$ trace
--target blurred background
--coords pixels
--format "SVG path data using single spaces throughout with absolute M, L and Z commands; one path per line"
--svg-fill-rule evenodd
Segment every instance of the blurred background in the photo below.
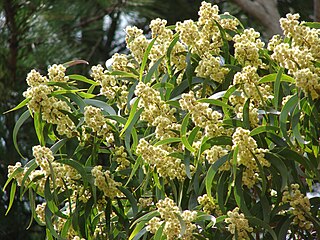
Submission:
M 102 64 L 117 52 L 126 52 L 124 28 L 128 25 L 134 25 L 149 33 L 148 25 L 151 20 L 158 17 L 168 20 L 168 25 L 187 19 L 197 20 L 201 0 L 77 0 L 69 1 L 65 0 L 0 0 L 0 188 L 0 240 L 18 240 L 45 239 L 45 229 L 34 224 L 26 231 L 31 215 L 26 198 L 15 202 L 9 214 L 5 216 L 6 209 L 8 205 L 8 190 L 3 193 L 2 188 L 7 178 L 7 165 L 13 165 L 18 161 L 23 161 L 17 153 L 13 145 L 12 132 L 16 121 L 21 113 L 21 111 L 12 112 L 7 114 L 2 114 L 23 100 L 22 94 L 27 88 L 25 80 L 27 73 L 34 68 L 46 75 L 47 66 L 57 63 L 63 63 L 75 59 L 82 59 L 88 61 L 91 65 Z M 281 33 L 278 22 L 287 12 L 300 13 L 301 20 L 308 21 L 320 21 L 320 0 L 221 0 L 211 1 L 206 1 L 217 4 L 222 12 L 228 12 L 240 19 L 245 27 L 252 27 L 261 32 L 265 42 L 271 35 Z M 27 122 L 20 131 L 18 141 L 22 154 L 27 157 L 31 157 L 31 147 L 37 144 L 32 122 Z M 80 65 L 72 68 L 73 72 L 88 75 L 89 66 Z

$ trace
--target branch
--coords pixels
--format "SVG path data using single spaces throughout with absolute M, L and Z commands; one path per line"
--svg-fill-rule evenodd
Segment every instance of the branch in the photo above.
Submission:
M 270 37 L 275 34 L 282 34 L 282 31 L 279 24 L 280 16 L 277 6 L 277 1 L 275 0 L 267 0 L 269 1 L 261 0 L 253 0 L 255 1 L 247 0 L 233 0 L 241 9 L 253 17 L 260 21 L 262 25 L 266 28 L 266 34 L 269 38 Z

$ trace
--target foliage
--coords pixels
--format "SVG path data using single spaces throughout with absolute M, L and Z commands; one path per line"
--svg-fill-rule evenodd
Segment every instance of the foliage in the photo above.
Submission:
M 266 48 L 254 29 L 244 29 L 239 21 L 229 14 L 218 14 L 218 7 L 202 2 L 198 21 L 187 20 L 168 27 L 165 20 L 156 19 L 149 24 L 152 32 L 151 40 L 145 37 L 142 30 L 135 27 L 126 28 L 126 42 L 131 54 L 125 55 L 115 54 L 106 70 L 100 65 L 91 68 L 91 79 L 76 74 L 66 75 L 66 69 L 83 62 L 77 61 L 49 67 L 47 77 L 33 70 L 27 76 L 28 89 L 23 94 L 27 98 L 13 110 L 29 107 L 17 121 L 13 136 L 17 147 L 19 128 L 32 117 L 39 144 L 33 147 L 33 157 L 24 165 L 19 162 L 10 167 L 6 187 L 11 183 L 9 212 L 19 185 L 19 196 L 28 195 L 33 219 L 45 227 L 48 239 L 212 239 L 216 238 L 253 239 L 318 238 L 320 229 L 319 216 L 319 197 L 307 198 L 306 194 L 319 179 L 319 100 L 320 96 L 319 73 L 319 36 L 317 23 L 300 23 L 297 15 L 288 15 L 280 21 L 285 37 L 274 36 Z

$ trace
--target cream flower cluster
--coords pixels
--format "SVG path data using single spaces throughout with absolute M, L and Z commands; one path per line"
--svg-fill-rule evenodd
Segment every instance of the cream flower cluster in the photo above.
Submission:
M 195 53 L 202 57 L 209 53 L 218 56 L 220 52 L 220 48 L 222 45 L 222 40 L 219 28 L 216 23 L 220 24 L 223 28 L 235 30 L 239 24 L 238 20 L 230 18 L 221 18 L 219 15 L 219 11 L 218 6 L 206 2 L 202 2 L 200 9 L 198 13 L 199 17 L 198 22 L 194 22 L 193 20 L 186 20 L 183 22 L 177 22 L 175 30 L 179 33 L 179 35 L 181 42 L 190 48 L 192 53 Z
M 257 104 L 254 105 L 258 105 L 262 103 L 262 101 L 266 101 L 267 99 L 271 97 L 271 91 L 272 93 L 270 86 L 265 84 L 258 85 L 259 77 L 258 73 L 257 72 L 257 67 L 251 66 L 247 66 L 243 68 L 241 72 L 239 72 L 234 75 L 233 84 L 236 85 L 240 85 L 240 87 L 243 91 L 242 97 L 252 98 L 251 99 Z
M 27 83 L 30 87 L 34 87 L 45 83 L 49 81 L 47 78 L 47 77 L 41 75 L 40 73 L 33 69 L 33 70 L 30 71 L 27 75 L 26 81 Z
M 49 95 L 54 91 L 53 87 L 46 85 L 49 81 L 47 77 L 42 76 L 33 69 L 27 76 L 27 82 L 30 87 L 23 94 L 23 96 L 30 99 L 27 105 L 29 109 L 33 112 L 41 112 L 43 120 L 49 123 L 57 125 L 57 130 L 60 135 L 66 135 L 69 139 L 73 136 L 76 130 L 75 124 L 72 121 L 63 111 L 70 112 L 70 108 L 66 102 Z M 61 65 L 54 65 L 49 68 L 49 79 L 52 81 L 67 81 L 69 78 L 65 76 L 65 68 Z
M 242 34 L 238 34 L 233 37 L 235 52 L 235 57 L 242 66 L 248 66 L 248 65 L 256 67 L 264 67 L 263 63 L 259 57 L 259 50 L 263 48 L 264 47 L 264 43 L 259 39 L 260 35 L 260 33 L 251 28 L 252 29 L 245 29 Z
M 123 170 L 127 168 L 130 166 L 130 162 L 127 158 L 127 153 L 125 151 L 125 147 L 123 146 L 117 147 L 116 145 L 114 152 L 114 157 L 117 162 L 119 165 L 116 170 L 117 171 Z
M 45 176 L 49 176 L 51 174 L 50 165 L 54 161 L 54 157 L 52 152 L 49 148 L 38 145 L 32 148 L 34 158 L 35 157 L 36 162 L 45 175 Z
M 160 42 L 165 42 L 170 41 L 173 37 L 173 31 L 167 28 L 166 29 L 167 21 L 163 19 L 158 18 L 153 20 L 152 20 L 150 24 L 151 34 L 152 32 L 152 38 L 157 38 L 157 41 Z
M 117 182 L 113 179 L 111 178 L 110 171 L 102 169 L 102 166 L 98 165 L 99 166 L 94 166 L 92 170 L 91 169 L 91 173 L 94 178 L 94 184 L 103 192 L 105 196 L 110 198 L 113 199 L 116 197 L 121 195 L 121 193 L 119 189 L 117 187 L 121 186 L 121 183 Z
M 237 206 L 233 211 L 229 211 L 227 212 L 228 218 L 225 219 L 225 221 L 228 225 L 228 231 L 232 234 L 234 235 L 232 239 L 234 240 L 239 239 L 245 240 L 246 239 L 250 239 L 249 233 L 253 232 L 253 228 L 249 226 L 248 220 L 245 217 L 243 213 L 240 213 L 239 215 L 239 209 Z M 237 233 L 238 238 L 237 239 L 235 235 Z
M 126 40 L 127 46 L 130 51 L 135 59 L 140 63 L 141 63 L 145 52 L 149 43 L 149 42 L 143 34 L 143 31 L 134 26 L 135 27 L 129 26 L 125 28 L 126 36 Z
M 307 221 L 306 215 L 311 215 L 310 211 L 311 207 L 309 199 L 305 196 L 303 195 L 299 189 L 299 184 L 291 184 L 291 189 L 289 192 L 288 188 L 284 191 L 282 199 L 283 204 L 284 203 L 289 203 L 292 208 L 292 211 L 291 211 L 294 216 L 293 223 L 303 229 L 310 230 L 313 226 L 312 222 L 308 220 Z
M 66 82 L 70 79 L 69 78 L 68 76 L 65 76 L 66 68 L 62 64 L 56 65 L 58 64 L 53 64 L 48 70 L 48 76 L 50 81 L 57 82 Z
M 182 181 L 186 178 L 185 164 L 181 163 L 181 159 L 169 156 L 170 152 L 162 148 L 164 146 L 152 146 L 150 143 L 143 139 L 140 139 L 139 143 L 136 150 L 137 154 L 142 156 L 143 159 L 149 164 L 152 169 L 156 168 L 157 173 L 161 176 L 166 178 L 173 179 L 177 178 L 178 180 Z
M 8 168 L 8 178 L 10 178 L 16 170 L 20 168 L 22 170 L 18 173 L 14 175 L 16 176 L 12 177 L 17 181 L 18 186 L 21 186 L 24 176 L 25 172 L 29 169 L 27 167 L 23 168 L 21 162 L 16 162 L 16 164 L 14 165 L 9 165 Z
M 127 67 L 130 65 L 128 60 L 127 55 L 123 54 L 115 53 L 112 57 L 112 70 L 117 71 L 127 71 Z
M 280 23 L 286 37 L 292 39 L 292 43 L 287 43 L 279 37 L 275 37 L 270 40 L 268 49 L 273 51 L 271 58 L 279 63 L 279 65 L 287 69 L 289 74 L 290 74 L 295 78 L 297 87 L 301 88 L 306 94 L 311 94 L 312 99 L 316 99 L 320 97 L 320 68 L 314 65 L 315 62 L 320 60 L 320 30 L 308 27 L 304 25 L 304 22 L 299 22 L 300 14 L 287 14 L 285 18 L 281 18 Z
M 207 194 L 205 194 L 203 195 L 198 197 L 197 200 L 203 209 L 203 211 L 209 214 L 215 214 L 219 216 L 220 215 L 222 215 L 222 213 L 219 207 L 216 203 L 212 202 Z
M 141 198 L 143 197 L 139 198 L 138 205 L 143 208 L 146 208 L 152 205 L 153 205 L 153 198 L 149 197 L 150 198 Z
M 163 234 L 167 237 L 168 240 L 180 239 L 189 240 L 193 239 L 192 233 L 196 229 L 196 225 L 191 222 L 196 219 L 197 213 L 194 211 L 185 210 L 187 211 L 180 211 L 180 210 L 172 199 L 166 197 L 164 200 L 160 200 L 156 205 L 158 211 L 161 217 L 154 217 L 148 222 L 146 227 L 147 231 L 153 233 L 154 235 L 161 225 L 164 224 Z M 185 223 L 186 227 L 184 234 L 182 236 L 180 235 L 181 229 L 181 225 L 178 216 L 180 216 Z
M 206 159 L 207 159 L 208 163 L 212 164 L 218 160 L 220 158 L 224 156 L 230 152 L 231 146 L 221 147 L 223 146 L 214 145 L 209 149 L 205 150 L 203 154 L 204 154 Z M 231 168 L 229 161 L 226 161 L 219 169 L 219 171 L 226 171 L 230 170 L 230 166 Z
M 230 71 L 228 69 L 223 67 L 220 62 L 220 57 L 215 57 L 210 54 L 211 53 L 206 52 L 203 57 L 200 61 L 195 71 L 196 72 L 198 77 L 209 78 L 217 82 L 221 83 L 225 79 L 225 75 Z
M 104 69 L 100 64 L 96 66 L 93 66 L 91 69 L 91 76 L 95 81 L 99 82 L 100 86 L 101 86 L 100 93 L 105 96 L 109 99 L 114 99 L 119 88 L 117 85 L 116 77 L 109 74 L 108 75 L 108 71 L 104 70 Z
M 90 106 L 86 106 L 84 109 L 84 115 L 85 125 L 90 128 L 91 128 L 93 132 L 97 133 L 97 135 L 103 138 L 103 139 L 109 143 L 112 143 L 114 140 L 113 129 L 111 125 L 115 123 L 115 121 L 107 119 L 104 117 L 100 109 L 96 107 Z
M 195 125 L 204 129 L 205 131 L 205 136 L 211 137 L 218 136 L 224 134 L 228 134 L 228 130 L 221 126 L 222 120 L 222 115 L 221 113 L 210 108 L 208 103 L 201 103 L 197 101 L 194 95 L 194 92 L 190 91 L 189 93 L 182 94 L 182 98 L 179 101 L 182 110 L 187 110 L 191 114 L 191 118 Z
M 37 215 L 37 217 L 42 224 L 45 224 L 45 212 L 46 202 L 45 202 L 41 204 L 39 204 L 37 205 L 35 211 Z
M 149 65 L 149 68 L 159 59 L 165 55 L 174 35 L 172 30 L 166 28 L 167 21 L 162 19 L 157 18 L 157 19 L 151 21 L 150 26 L 151 31 L 152 35 L 152 38 L 157 38 L 152 48 L 148 57 L 151 61 Z M 175 66 L 175 71 L 179 71 L 185 69 L 186 65 L 186 57 L 182 53 L 186 51 L 185 45 L 177 41 L 172 50 L 171 55 L 171 61 Z M 162 63 L 159 67 L 160 71 L 164 71 L 166 67 L 166 64 L 163 60 Z
M 237 165 L 242 165 L 246 167 L 243 173 L 242 180 L 243 184 L 247 186 L 248 188 L 252 188 L 258 179 L 258 174 L 259 170 L 258 166 L 254 157 L 255 156 L 263 168 L 264 167 L 269 167 L 270 163 L 264 158 L 264 153 L 267 152 L 267 149 L 262 149 L 257 147 L 257 143 L 250 135 L 250 131 L 242 128 L 238 127 L 232 136 L 232 140 L 233 144 L 232 149 L 238 148 L 237 161 Z
M 141 120 L 147 121 L 149 125 L 156 127 L 155 133 L 157 138 L 162 139 L 173 137 L 176 137 L 177 135 L 173 130 L 179 131 L 181 126 L 180 124 L 176 123 L 176 119 L 174 116 L 176 109 L 172 108 L 162 100 L 161 101 L 160 93 L 148 85 L 143 83 L 144 82 L 140 82 L 136 87 L 135 93 L 140 99 L 139 103 L 139 107 L 143 107 L 144 109 L 140 117 Z

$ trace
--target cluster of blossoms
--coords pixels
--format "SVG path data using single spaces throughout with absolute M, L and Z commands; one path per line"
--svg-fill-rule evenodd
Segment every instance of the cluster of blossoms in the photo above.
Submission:
M 181 126 L 180 124 L 176 123 L 176 120 L 174 114 L 176 110 L 175 108 L 172 108 L 161 99 L 159 91 L 157 91 L 148 85 L 143 83 L 144 82 L 140 82 L 136 87 L 135 93 L 140 99 L 139 103 L 139 107 L 143 107 L 144 109 L 140 117 L 143 120 L 147 121 L 149 125 L 156 127 L 155 132 L 157 138 L 162 139 L 173 137 L 177 135 L 173 130 L 179 131 Z
M 285 203 L 289 203 L 292 208 L 291 212 L 294 216 L 293 223 L 303 229 L 310 230 L 313 226 L 312 222 L 308 220 L 307 221 L 306 215 L 311 215 L 310 210 L 311 207 L 309 199 L 305 196 L 303 195 L 299 189 L 299 185 L 297 184 L 291 184 L 291 188 L 289 192 L 288 187 L 284 192 L 282 198 L 282 202 Z
M 112 134 L 113 129 L 112 125 L 115 124 L 115 121 L 107 119 L 103 116 L 101 109 L 96 107 L 90 106 L 86 106 L 84 109 L 84 117 L 85 123 L 84 127 L 88 127 L 89 128 L 95 133 L 109 143 L 111 143 L 114 141 L 114 137 L 113 132 Z
M 160 200 L 156 205 L 158 211 L 161 217 L 153 217 L 147 224 L 147 231 L 151 232 L 151 233 L 155 234 L 160 227 L 164 224 L 163 233 L 167 238 L 169 240 L 180 239 L 189 240 L 193 239 L 192 234 L 196 228 L 196 225 L 192 223 L 196 218 L 197 212 L 188 210 L 182 211 L 178 208 L 173 200 L 169 198 L 165 198 L 164 200 Z M 178 215 L 184 221 L 185 225 L 185 231 L 181 237 L 181 225 Z
M 271 87 L 267 84 L 262 84 L 258 85 L 259 77 L 257 71 L 257 67 L 251 66 L 250 65 L 243 68 L 241 72 L 239 72 L 234 75 L 233 84 L 238 86 L 241 91 L 241 96 L 231 95 L 229 99 L 231 104 L 234 106 L 234 110 L 238 118 L 243 120 L 243 110 L 246 99 L 250 98 L 249 111 L 249 121 L 251 126 L 254 127 L 258 126 L 259 119 L 258 112 L 258 107 L 262 105 L 266 101 L 272 97 L 271 92 L 272 94 Z
M 227 135 L 231 134 L 230 129 L 227 129 L 222 126 L 222 115 L 221 113 L 210 108 L 208 103 L 202 103 L 197 101 L 194 95 L 194 92 L 190 91 L 189 93 L 182 94 L 182 98 L 179 101 L 182 110 L 187 110 L 191 114 L 191 118 L 195 125 L 204 129 L 205 136 L 210 137 L 218 136 L 223 135 Z
M 209 214 L 214 214 L 219 215 L 217 216 L 223 215 L 218 205 L 214 202 L 212 202 L 207 194 L 205 194 L 203 195 L 198 197 L 197 199 L 203 210 L 205 212 Z
M 283 18 L 279 21 L 284 32 L 285 36 L 292 39 L 292 43 L 290 44 L 281 39 L 279 36 L 275 36 L 269 41 L 268 50 L 273 51 L 271 58 L 277 62 L 283 67 L 288 70 L 288 73 L 292 75 L 296 81 L 296 86 L 302 89 L 305 93 L 311 95 L 312 99 L 316 99 L 320 97 L 320 68 L 313 64 L 320 59 L 320 48 L 319 46 L 320 42 L 319 37 L 320 33 L 320 29 L 314 29 L 304 25 L 304 22 L 299 23 L 300 14 L 287 14 L 285 18 Z
M 236 35 L 233 37 L 235 52 L 235 57 L 242 66 L 248 66 L 261 67 L 265 67 L 261 60 L 259 56 L 259 50 L 260 50 L 264 47 L 264 43 L 259 39 L 260 35 L 260 33 L 251 28 L 252 29 L 245 29 L 243 33 L 241 34 Z
M 221 66 L 221 61 L 220 57 L 215 57 L 210 54 L 211 53 L 205 52 L 204 57 L 200 60 L 199 64 L 196 69 L 197 76 L 205 78 L 210 78 L 215 81 L 220 83 L 225 79 L 225 75 L 227 74 L 229 70 L 228 69 Z
M 168 149 L 165 149 L 165 145 L 157 146 L 153 146 L 144 139 L 140 139 L 139 143 L 136 149 L 137 154 L 142 156 L 143 159 L 150 165 L 152 169 L 156 168 L 158 174 L 163 177 L 171 179 L 175 179 L 176 178 L 181 181 L 185 180 L 186 174 L 185 165 L 181 161 L 181 159 L 169 156 L 172 150 L 169 146 Z
M 56 65 L 56 64 L 48 69 L 48 73 L 49 79 L 46 77 L 41 75 L 37 71 L 33 70 L 27 75 L 27 82 L 30 87 L 23 94 L 24 97 L 29 98 L 28 107 L 32 112 L 41 112 L 42 116 L 42 119 L 49 123 L 57 125 L 57 130 L 60 135 L 66 135 L 69 139 L 73 136 L 76 128 L 73 122 L 65 112 L 70 112 L 71 110 L 66 101 L 60 100 L 53 96 L 49 96 L 54 92 L 54 87 L 48 85 L 48 81 L 61 82 L 65 82 L 69 80 L 69 77 L 65 76 L 66 68 L 62 65 Z
M 232 149 L 238 148 L 237 161 L 238 166 L 242 165 L 246 167 L 245 168 L 243 173 L 242 180 L 243 184 L 247 186 L 248 188 L 252 188 L 258 180 L 258 175 L 259 169 L 256 161 L 258 161 L 262 167 L 269 167 L 270 163 L 264 158 L 264 153 L 267 152 L 267 149 L 262 149 L 257 147 L 257 143 L 250 135 L 250 131 L 242 128 L 238 127 L 232 136 L 232 140 L 233 144 Z
M 232 234 L 234 235 L 232 239 L 234 240 L 237 239 L 241 239 L 245 240 L 247 239 L 251 239 L 249 235 L 252 231 L 253 233 L 253 228 L 249 226 L 248 220 L 245 217 L 243 213 L 240 213 L 239 215 L 239 209 L 237 206 L 233 211 L 229 211 L 227 212 L 228 218 L 225 219 L 225 221 L 228 225 L 228 231 Z M 236 239 L 236 233 L 238 237 Z
M 104 171 L 102 167 L 102 166 L 99 165 L 92 168 L 91 173 L 94 178 L 94 184 L 103 192 L 105 196 L 110 198 L 112 199 L 116 197 L 121 195 L 121 193 L 117 187 L 121 186 L 121 183 L 117 182 L 111 178 L 110 171 L 106 170 Z
M 123 146 L 119 146 L 121 147 L 115 147 L 114 152 L 114 157 L 116 161 L 119 165 L 116 170 L 117 171 L 123 170 L 129 167 L 130 166 L 130 162 L 127 158 L 127 153 L 125 151 L 125 147 Z
M 134 27 L 129 26 L 125 28 L 126 36 L 126 43 L 128 48 L 135 59 L 140 63 L 141 63 L 145 52 L 149 43 L 149 42 L 145 36 L 143 35 L 143 31 L 134 26 Z
M 118 84 L 117 79 L 115 76 L 111 75 L 109 71 L 108 70 L 104 70 L 104 69 L 100 64 L 91 68 L 91 76 L 94 80 L 98 82 L 101 87 L 100 92 L 101 94 L 105 96 L 110 100 L 116 99 L 117 101 L 118 106 L 121 110 L 125 105 L 126 103 L 126 99 L 128 95 L 127 86 L 124 84 L 121 86 Z M 113 56 L 112 60 L 113 60 L 112 68 L 115 70 L 125 70 L 125 69 L 128 64 L 128 60 L 122 55 L 118 54 L 118 55 Z
M 153 198 L 149 197 L 147 198 L 139 198 L 138 205 L 142 207 L 142 208 L 146 208 L 152 205 L 153 205 Z

